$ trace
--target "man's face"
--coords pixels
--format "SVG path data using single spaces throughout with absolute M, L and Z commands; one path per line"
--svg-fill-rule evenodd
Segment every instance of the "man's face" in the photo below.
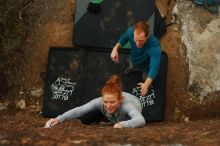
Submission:
M 148 37 L 149 36 L 145 36 L 145 32 L 140 32 L 134 31 L 134 41 L 135 43 L 137 48 L 142 48 L 147 41 Z
M 105 94 L 107 95 L 103 95 L 103 96 L 102 100 L 103 98 L 104 107 L 107 113 L 111 114 L 115 112 L 119 107 L 121 103 L 121 99 L 120 101 L 115 95 L 109 94 Z

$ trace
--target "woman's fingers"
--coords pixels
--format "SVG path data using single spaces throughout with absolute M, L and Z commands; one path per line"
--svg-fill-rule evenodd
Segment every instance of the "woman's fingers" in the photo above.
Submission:
M 123 126 L 121 124 L 117 123 L 112 127 L 115 128 L 123 128 Z
M 55 119 L 51 119 L 46 122 L 45 128 L 49 128 L 56 125 L 60 123 L 58 119 L 54 118 Z

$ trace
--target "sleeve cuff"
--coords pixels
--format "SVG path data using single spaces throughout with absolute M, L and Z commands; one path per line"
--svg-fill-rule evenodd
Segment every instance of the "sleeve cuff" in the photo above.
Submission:
M 58 122 L 63 123 L 64 120 L 62 118 L 60 114 L 58 117 L 55 117 L 60 121 Z

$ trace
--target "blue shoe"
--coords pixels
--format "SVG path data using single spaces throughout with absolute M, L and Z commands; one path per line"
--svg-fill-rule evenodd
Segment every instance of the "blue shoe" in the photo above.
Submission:
M 218 13 L 218 4 L 217 0 L 193 0 L 194 3 L 199 5 L 203 6 L 212 13 Z

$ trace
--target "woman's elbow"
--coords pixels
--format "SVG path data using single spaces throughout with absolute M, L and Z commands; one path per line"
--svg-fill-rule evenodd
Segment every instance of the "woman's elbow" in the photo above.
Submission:
M 144 118 L 142 118 L 138 120 L 138 124 L 132 128 L 140 128 L 145 126 L 146 122 Z
M 146 124 L 146 122 L 144 118 L 140 121 L 140 127 L 144 127 Z

